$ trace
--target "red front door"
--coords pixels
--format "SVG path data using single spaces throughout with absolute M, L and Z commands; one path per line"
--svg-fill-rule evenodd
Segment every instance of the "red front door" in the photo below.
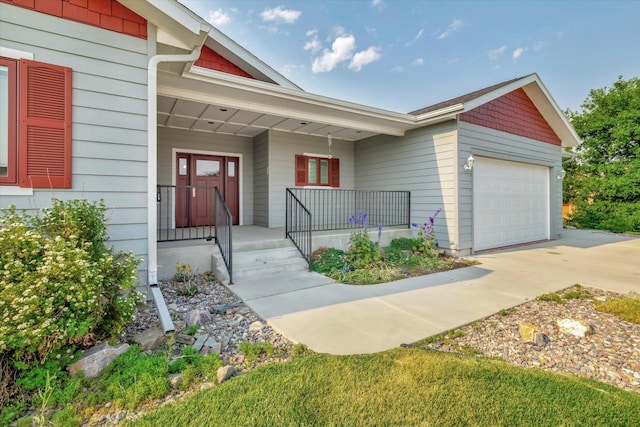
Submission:
M 233 224 L 238 224 L 239 202 L 239 191 L 237 178 L 238 170 L 238 158 L 184 153 L 177 153 L 177 165 L 176 213 L 176 227 L 193 227 L 214 225 L 215 217 L 215 196 L 213 187 L 218 187 L 233 216 Z

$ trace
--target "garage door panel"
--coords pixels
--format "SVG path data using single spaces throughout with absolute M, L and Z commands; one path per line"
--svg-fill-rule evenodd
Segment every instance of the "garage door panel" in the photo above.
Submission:
M 549 169 L 545 167 L 485 158 L 477 158 L 473 170 L 473 195 L 474 251 L 546 239 L 549 239 Z

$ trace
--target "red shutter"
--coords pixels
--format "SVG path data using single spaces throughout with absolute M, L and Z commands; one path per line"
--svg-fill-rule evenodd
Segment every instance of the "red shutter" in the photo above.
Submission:
M 339 187 L 340 185 L 340 176 L 339 159 L 335 158 L 331 158 L 333 159 L 330 159 L 329 167 L 330 181 L 330 186 L 333 187 Z
M 307 157 L 302 155 L 295 155 L 295 186 L 303 186 L 307 185 L 308 170 L 307 169 Z
M 71 84 L 72 72 L 69 68 L 27 60 L 20 60 L 19 85 L 20 106 L 19 117 L 19 183 L 20 187 L 47 188 L 71 188 Z

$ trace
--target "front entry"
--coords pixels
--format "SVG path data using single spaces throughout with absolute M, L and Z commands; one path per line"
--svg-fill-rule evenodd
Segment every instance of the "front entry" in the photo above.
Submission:
M 185 153 L 176 153 L 176 227 L 187 227 L 210 226 L 214 225 L 215 217 L 215 195 L 213 187 L 218 187 L 231 212 L 234 226 L 239 224 L 239 187 L 238 183 L 239 165 L 239 158 L 222 156 Z M 186 188 L 187 186 L 196 187 L 210 187 L 208 188 Z

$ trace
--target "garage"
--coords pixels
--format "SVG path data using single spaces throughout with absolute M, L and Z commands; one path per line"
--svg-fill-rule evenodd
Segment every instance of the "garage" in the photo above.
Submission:
M 473 169 L 473 250 L 477 251 L 549 239 L 550 235 L 550 218 L 549 171 L 548 167 L 488 158 L 477 157 Z

